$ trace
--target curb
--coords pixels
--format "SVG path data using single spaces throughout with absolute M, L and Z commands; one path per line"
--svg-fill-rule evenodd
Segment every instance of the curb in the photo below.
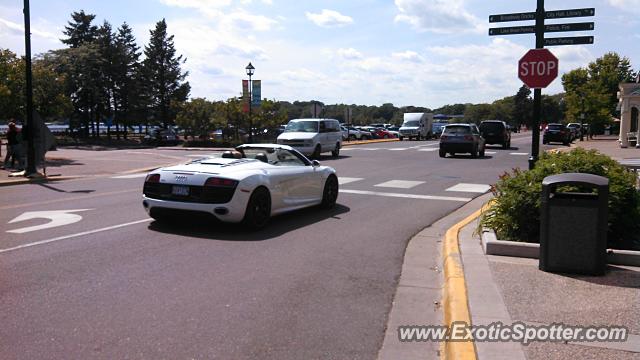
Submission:
M 4 180 L 0 181 L 0 187 L 10 186 L 15 185 L 32 184 L 37 183 L 44 183 L 52 181 L 56 181 L 71 180 L 75 179 L 82 178 L 81 176 L 51 176 L 53 177 L 31 178 L 26 178 L 14 180 Z
M 393 139 L 387 139 L 367 140 L 355 141 L 346 143 L 344 142 L 342 143 L 342 147 L 348 146 L 359 145 L 370 144 L 374 143 L 395 142 L 400 140 L 396 138 L 391 138 Z
M 460 253 L 459 240 L 458 236 L 461 229 L 479 217 L 485 209 L 486 204 L 464 219 L 447 230 L 443 244 L 443 258 L 444 292 L 443 297 L 444 323 L 450 330 L 453 322 L 463 322 L 470 326 L 471 321 L 467 291 Z M 441 354 L 441 359 L 454 359 L 473 360 L 478 359 L 473 341 L 447 341 L 443 343 L 444 350 Z

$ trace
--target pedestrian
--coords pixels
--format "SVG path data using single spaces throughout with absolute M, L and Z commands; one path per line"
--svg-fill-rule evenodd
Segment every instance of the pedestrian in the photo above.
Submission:
M 7 146 L 6 153 L 3 166 L 2 168 L 14 168 L 16 159 L 20 165 L 21 164 L 20 157 L 20 137 L 19 130 L 13 121 L 8 123 L 7 140 Z

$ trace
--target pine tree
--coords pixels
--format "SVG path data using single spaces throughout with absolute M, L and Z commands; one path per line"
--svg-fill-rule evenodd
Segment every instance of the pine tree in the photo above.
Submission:
M 150 31 L 150 40 L 144 51 L 146 57 L 143 63 L 144 86 L 152 115 L 156 122 L 160 123 L 166 128 L 175 118 L 176 112 L 180 104 L 187 100 L 190 90 L 190 84 L 184 81 L 189 72 L 182 72 L 180 66 L 186 61 L 181 55 L 176 57 L 176 51 L 174 45 L 174 35 L 168 36 L 166 21 L 163 19 L 157 23 L 155 29 Z
M 95 121 L 99 124 L 101 119 L 105 117 L 111 117 L 113 113 L 114 73 L 115 63 L 115 50 L 114 35 L 110 24 L 105 20 L 103 24 L 96 32 L 95 44 L 102 60 L 102 65 L 99 70 L 98 77 L 94 79 L 98 90 L 98 97 L 96 101 Z M 107 137 L 110 137 L 110 126 L 107 127 Z
M 69 21 L 63 32 L 67 37 L 66 39 L 60 39 L 63 43 L 68 45 L 72 48 L 76 48 L 86 43 L 90 43 L 95 39 L 98 28 L 90 23 L 97 17 L 92 14 L 86 14 L 83 9 L 79 12 L 73 12 L 71 16 L 73 21 Z
M 132 116 L 141 107 L 140 84 L 140 72 L 141 68 L 139 47 L 137 45 L 131 29 L 125 21 L 118 30 L 115 39 L 114 70 L 114 91 L 113 95 L 114 105 L 114 117 L 118 139 L 120 134 L 119 124 L 126 126 L 131 124 Z

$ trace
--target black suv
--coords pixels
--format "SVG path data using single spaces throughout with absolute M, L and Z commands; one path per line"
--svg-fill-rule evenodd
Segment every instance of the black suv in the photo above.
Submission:
M 511 134 L 507 125 L 504 121 L 496 120 L 486 120 L 481 122 L 479 127 L 482 136 L 485 140 L 485 144 L 500 144 L 505 149 L 509 149 L 511 145 L 510 143 L 511 139 Z

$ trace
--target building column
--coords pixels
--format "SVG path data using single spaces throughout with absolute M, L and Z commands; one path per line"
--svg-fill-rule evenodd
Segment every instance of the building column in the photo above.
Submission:
M 630 129 L 631 115 L 628 102 L 630 101 L 627 99 L 623 99 L 621 108 L 620 129 L 619 140 L 621 148 L 626 148 L 629 146 L 628 135 Z

